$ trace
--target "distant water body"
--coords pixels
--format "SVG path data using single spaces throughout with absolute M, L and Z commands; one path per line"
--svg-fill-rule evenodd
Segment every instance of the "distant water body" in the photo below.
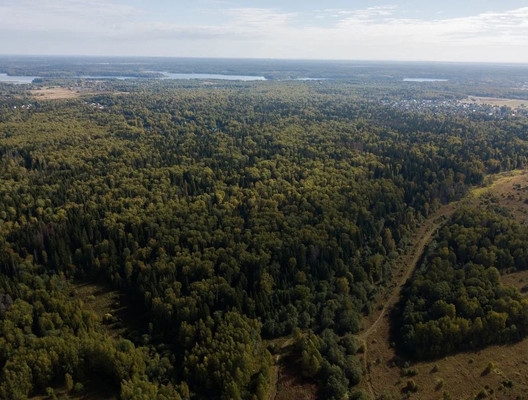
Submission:
M 217 74 L 195 73 L 173 73 L 163 72 L 163 77 L 160 79 L 181 79 L 186 80 L 195 79 L 199 79 L 206 80 L 204 79 L 220 80 L 243 81 L 262 81 L 267 79 L 263 76 L 236 75 Z M 157 70 L 152 72 L 158 72 Z
M 120 76 L 100 75 L 83 75 L 81 76 L 77 76 L 73 78 L 76 79 L 82 79 L 103 80 L 112 80 L 114 79 L 119 80 L 134 79 L 138 79 L 138 78 L 131 76 Z
M 267 80 L 262 76 L 235 75 L 217 74 L 195 73 L 173 73 L 157 71 L 148 71 L 146 72 L 159 74 L 163 75 L 152 79 L 173 79 L 188 80 L 195 79 L 204 80 L 208 79 L 215 80 L 248 81 L 260 81 Z M 129 76 L 121 76 L 117 75 L 113 76 L 99 76 L 83 76 L 80 78 L 91 79 L 115 79 L 119 80 L 132 79 L 150 79 L 152 78 L 148 78 Z
M 444 82 L 448 81 L 447 79 L 431 78 L 404 78 L 403 81 L 406 82 Z
M 301 78 L 297 78 L 294 80 L 301 81 L 318 81 L 329 80 L 329 78 L 322 78 L 304 77 L 299 77 Z
M 30 84 L 35 79 L 39 77 L 29 76 L 11 76 L 4 73 L 0 73 L 0 82 L 18 84 Z
M 216 74 L 194 73 L 170 73 L 166 72 L 152 71 L 153 72 L 164 74 L 159 78 L 154 79 L 179 79 L 183 80 L 198 79 L 205 80 L 209 79 L 214 80 L 245 81 L 263 81 L 267 79 L 263 76 L 236 75 Z M 4 73 L 0 73 L 0 82 L 16 84 L 30 84 L 35 79 L 40 77 L 32 76 L 12 76 Z M 119 80 L 132 79 L 146 79 L 132 76 L 121 76 L 117 75 L 113 76 L 109 75 L 86 75 L 82 76 L 73 77 L 75 79 L 115 79 Z M 71 79 L 72 77 L 67 77 Z

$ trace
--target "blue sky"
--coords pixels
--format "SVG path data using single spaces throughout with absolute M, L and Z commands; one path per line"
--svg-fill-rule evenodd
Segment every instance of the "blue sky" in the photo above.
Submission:
M 446 0 L 435 2 L 420 0 L 299 1 L 283 0 L 195 0 L 191 1 L 145 0 L 0 0 L 0 54 L 106 55 L 200 57 L 285 58 L 318 59 L 468 61 L 528 63 L 528 3 L 524 0 Z

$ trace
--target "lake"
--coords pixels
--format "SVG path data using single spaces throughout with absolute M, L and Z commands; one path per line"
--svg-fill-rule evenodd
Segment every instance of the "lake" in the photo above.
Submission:
M 163 72 L 163 77 L 160 79 L 182 79 L 186 80 L 193 79 L 204 79 L 221 80 L 244 81 L 262 81 L 267 79 L 263 76 L 236 75 L 217 74 L 197 73 L 175 73 Z M 157 70 L 152 72 L 158 72 Z
M 76 76 L 75 79 L 82 79 L 103 80 L 110 80 L 114 79 L 118 80 L 135 79 L 142 79 L 132 76 L 120 76 L 100 75 L 83 75 L 81 76 Z
M 8 75 L 5 73 L 0 73 L 0 82 L 18 84 L 30 84 L 35 79 L 39 77 L 31 76 L 12 76 Z
M 173 73 L 154 71 L 150 72 L 158 72 L 164 75 L 163 76 L 155 79 L 180 79 L 184 80 L 195 79 L 227 80 L 234 81 L 263 81 L 267 79 L 263 76 L 235 75 L 217 74 L 195 73 Z M 0 82 L 19 84 L 28 84 L 32 83 L 33 79 L 40 78 L 33 76 L 11 76 L 4 73 L 0 73 Z M 75 79 L 115 79 L 119 80 L 130 79 L 146 79 L 144 78 L 139 78 L 131 76 L 115 76 L 93 75 L 81 76 L 73 77 Z M 67 77 L 71 79 L 72 77 Z
M 404 78 L 403 81 L 406 82 L 444 82 L 448 81 L 447 79 L 431 78 Z

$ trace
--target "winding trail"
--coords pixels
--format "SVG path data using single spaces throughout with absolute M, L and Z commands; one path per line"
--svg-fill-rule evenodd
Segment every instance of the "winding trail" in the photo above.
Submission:
M 414 235 L 414 240 L 419 240 L 409 253 L 405 252 L 400 255 L 397 264 L 404 266 L 404 272 L 397 284 L 391 291 L 391 295 L 384 301 L 385 304 L 378 316 L 369 328 L 358 334 L 357 339 L 364 340 L 374 332 L 382 319 L 386 314 L 397 302 L 400 296 L 401 290 L 416 268 L 419 261 L 427 245 L 430 241 L 432 237 L 445 223 L 454 212 L 456 208 L 452 203 L 441 207 L 434 215 L 425 221 Z
M 395 279 L 396 286 L 390 287 L 386 289 L 386 293 L 390 291 L 390 296 L 380 298 L 379 302 L 384 304 L 381 310 L 371 315 L 374 319 L 368 328 L 358 334 L 356 338 L 363 346 L 364 350 L 363 357 L 363 366 L 369 393 L 375 399 L 376 395 L 372 382 L 370 371 L 368 356 L 368 338 L 374 334 L 377 330 L 387 314 L 395 305 L 399 300 L 401 291 L 406 282 L 412 275 L 416 268 L 427 245 L 435 234 L 448 220 L 459 206 L 458 202 L 445 205 L 439 208 L 435 213 L 425 220 L 415 233 L 411 242 L 415 244 L 410 249 L 406 248 L 404 252 L 399 256 L 396 263 L 395 276 L 399 276 Z

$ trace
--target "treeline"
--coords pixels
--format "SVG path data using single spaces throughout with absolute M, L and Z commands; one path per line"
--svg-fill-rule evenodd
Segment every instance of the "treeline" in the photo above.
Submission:
M 338 398 L 357 382 L 358 368 L 353 349 L 342 340 L 361 329 L 361 315 L 369 312 L 380 288 L 391 282 L 391 263 L 419 221 L 444 202 L 460 198 L 470 185 L 482 183 L 486 171 L 524 166 L 526 130 L 517 128 L 527 121 L 466 121 L 445 114 L 441 130 L 436 129 L 440 117 L 397 113 L 379 103 L 364 100 L 355 87 L 332 84 L 280 83 L 230 83 L 225 87 L 155 82 L 136 84 L 117 82 L 106 85 L 127 86 L 129 93 L 122 95 L 100 95 L 87 99 L 38 103 L 29 110 L 4 106 L 0 110 L 0 271 L 3 275 L 1 291 L 13 301 L 5 305 L 4 322 L 11 319 L 9 311 L 18 298 L 32 304 L 14 289 L 26 274 L 51 280 L 60 277 L 66 288 L 71 280 L 95 280 L 128 293 L 139 314 L 145 314 L 148 322 L 129 337 L 146 360 L 165 360 L 155 373 L 124 374 L 114 381 L 121 391 L 140 390 L 147 383 L 161 394 L 172 388 L 185 398 L 265 398 L 271 360 L 263 341 L 292 333 L 295 328 L 314 332 L 300 348 L 300 364 L 305 371 L 308 359 L 316 359 L 321 367 L 305 374 L 320 382 L 335 381 L 339 390 L 323 389 L 325 398 Z M 60 381 L 63 372 L 27 386 L 26 395 Z M 41 339 L 67 337 L 59 330 L 32 330 L 29 334 Z M 3 376 L 7 376 L 11 353 L 0 350 Z M 15 342 L 17 352 L 39 347 L 32 342 Z M 81 363 L 67 373 L 80 381 L 84 380 Z M 47 311 L 37 308 L 31 311 L 35 322 Z M 111 371 L 100 369 L 100 374 L 113 378 Z
M 518 341 L 528 335 L 528 299 L 522 297 L 517 289 L 502 286 L 499 274 L 528 269 L 528 228 L 510 217 L 502 215 L 492 209 L 476 208 L 466 208 L 456 212 L 452 219 L 439 233 L 434 243 L 428 250 L 421 266 L 402 294 L 401 305 L 401 326 L 398 337 L 402 350 L 417 358 L 440 357 L 455 351 L 480 348 L 487 345 Z

